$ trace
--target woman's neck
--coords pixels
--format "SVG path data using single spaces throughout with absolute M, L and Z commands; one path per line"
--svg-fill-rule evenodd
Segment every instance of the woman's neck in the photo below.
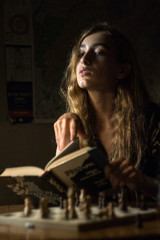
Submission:
M 113 112 L 113 106 L 115 95 L 112 93 L 93 92 L 89 92 L 89 97 L 94 110 L 95 115 L 96 125 L 101 126 L 103 126 L 105 123 L 105 127 L 112 127 L 110 126 L 110 122 Z

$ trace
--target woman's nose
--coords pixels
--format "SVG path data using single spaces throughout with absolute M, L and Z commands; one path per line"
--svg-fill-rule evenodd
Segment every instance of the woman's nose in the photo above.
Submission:
M 85 53 L 81 59 L 81 62 L 87 65 L 89 65 L 91 62 L 91 58 L 90 53 L 86 52 L 88 53 Z

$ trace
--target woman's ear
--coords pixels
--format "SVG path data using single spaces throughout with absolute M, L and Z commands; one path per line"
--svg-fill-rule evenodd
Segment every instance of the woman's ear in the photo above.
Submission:
M 126 64 L 121 64 L 120 68 L 120 72 L 119 70 L 117 77 L 119 79 L 124 79 L 130 74 L 131 70 L 131 65 L 128 63 L 124 63 Z

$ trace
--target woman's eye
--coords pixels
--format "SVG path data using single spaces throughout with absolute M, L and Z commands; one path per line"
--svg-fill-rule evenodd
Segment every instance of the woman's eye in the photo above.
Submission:
M 104 55 L 105 55 L 105 52 L 103 51 L 95 51 L 96 56 L 97 55 L 101 55 L 99 56 Z
M 80 58 L 86 53 L 84 52 L 79 52 L 79 56 L 78 54 L 79 58 Z

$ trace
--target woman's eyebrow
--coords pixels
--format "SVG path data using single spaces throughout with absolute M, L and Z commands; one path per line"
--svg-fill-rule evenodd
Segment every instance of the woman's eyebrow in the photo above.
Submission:
M 94 47 L 101 46 L 107 49 L 109 49 L 109 46 L 107 44 L 103 43 L 96 43 L 92 45 Z M 79 47 L 82 48 L 86 48 L 87 44 L 83 44 Z

